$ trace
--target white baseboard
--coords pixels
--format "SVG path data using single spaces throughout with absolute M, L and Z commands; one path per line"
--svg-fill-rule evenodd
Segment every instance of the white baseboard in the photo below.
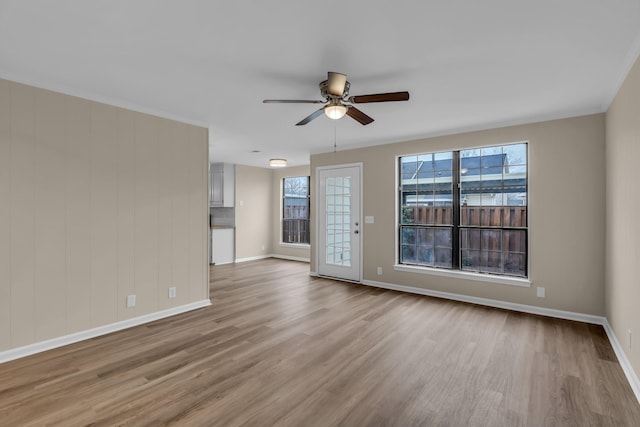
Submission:
M 207 299 L 192 303 L 133 318 L 75 333 L 31 344 L 21 347 L 0 352 L 0 363 L 2 363 L 71 344 L 81 341 L 154 321 L 211 305 L 211 301 Z
M 236 259 L 235 262 L 240 263 L 253 261 L 271 258 L 275 258 L 279 259 L 304 262 L 311 263 L 309 258 L 289 256 L 285 255 L 273 254 L 267 254 L 263 255 L 251 257 Z
M 270 258 L 273 256 L 269 254 L 265 254 L 267 255 L 253 256 L 255 257 L 240 258 L 235 260 L 235 263 L 240 263 L 253 261 L 265 259 Z
M 539 315 L 577 321 L 594 324 L 604 325 L 605 317 L 540 307 L 514 303 L 459 294 L 437 291 L 426 289 L 388 283 L 367 280 L 362 282 L 363 284 L 376 287 L 430 296 L 452 300 L 505 309 Z
M 605 319 L 603 326 L 610 341 L 614 351 L 623 370 L 638 401 L 640 402 L 640 381 L 632 367 L 621 345 L 609 323 L 607 319 Z
M 286 255 L 272 254 L 271 257 L 279 259 L 295 261 L 310 263 L 310 259 L 309 258 L 301 257 L 288 256 Z

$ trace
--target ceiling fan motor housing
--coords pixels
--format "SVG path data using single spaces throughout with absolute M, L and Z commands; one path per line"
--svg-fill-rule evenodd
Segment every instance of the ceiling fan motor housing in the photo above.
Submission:
M 325 80 L 321 82 L 320 81 L 319 86 L 322 97 L 328 100 L 334 99 L 335 100 L 344 100 L 348 97 L 350 86 L 350 82 L 348 81 L 345 82 L 344 90 L 342 96 L 338 97 L 333 95 L 329 93 L 328 89 L 329 85 L 329 80 Z

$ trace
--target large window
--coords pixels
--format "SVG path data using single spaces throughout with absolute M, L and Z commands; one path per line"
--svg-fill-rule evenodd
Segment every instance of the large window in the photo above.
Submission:
M 309 176 L 303 176 L 301 177 L 292 177 L 283 179 L 283 194 L 282 225 L 282 243 L 305 244 L 310 244 L 309 222 L 310 202 L 309 191 Z
M 521 277 L 527 277 L 527 143 L 517 143 L 497 146 L 438 153 L 430 153 L 399 157 L 399 260 L 400 264 Z

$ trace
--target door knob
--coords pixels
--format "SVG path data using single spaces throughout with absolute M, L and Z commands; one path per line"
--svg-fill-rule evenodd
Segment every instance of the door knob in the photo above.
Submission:
M 354 234 L 359 234 L 359 230 L 355 229 L 357 230 L 354 230 Z

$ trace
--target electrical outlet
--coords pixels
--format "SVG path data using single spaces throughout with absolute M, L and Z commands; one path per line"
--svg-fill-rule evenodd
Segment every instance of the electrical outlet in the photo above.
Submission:
M 136 295 L 134 294 L 130 295 L 128 295 L 126 300 L 127 308 L 135 307 L 136 305 Z
M 628 329 L 627 332 L 627 344 L 629 349 L 631 349 L 632 343 L 632 333 L 630 329 Z
M 170 287 L 168 290 L 168 298 L 173 299 L 171 298 L 176 298 L 177 292 L 176 287 Z
M 537 297 L 540 298 L 545 298 L 545 288 L 543 287 L 537 287 Z
M 262 245 L 261 248 L 262 251 L 266 250 L 265 249 L 265 245 Z
M 382 267 L 378 266 L 380 267 L 377 267 L 377 275 L 381 275 L 383 274 L 382 271 Z

